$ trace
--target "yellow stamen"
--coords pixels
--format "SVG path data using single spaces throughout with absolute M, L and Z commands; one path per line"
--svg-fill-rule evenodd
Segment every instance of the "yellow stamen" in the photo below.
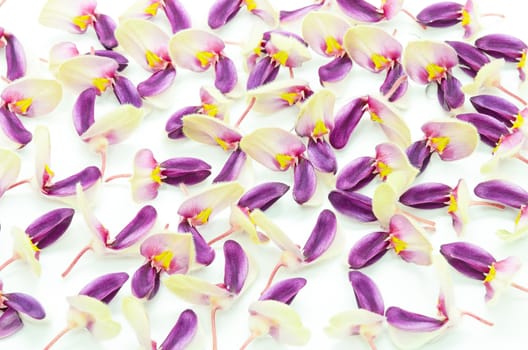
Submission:
M 441 155 L 449 143 L 450 142 L 450 138 L 445 136 L 440 136 L 438 137 L 434 137 L 430 139 L 431 142 L 434 146 L 436 150 Z
M 231 145 L 229 143 L 218 137 L 215 137 L 215 141 L 226 151 L 228 151 L 231 147 Z
M 515 219 L 515 225 L 518 225 L 522 216 L 523 212 L 523 208 L 521 208 L 521 211 L 520 209 Z
M 26 99 L 22 99 L 15 102 L 14 105 L 19 113 L 25 114 L 28 110 L 30 107 L 32 103 L 32 98 L 24 98 Z
M 152 260 L 163 267 L 166 271 L 169 267 L 174 256 L 174 255 L 173 251 L 166 250 L 155 256 L 152 259 Z
M 449 199 L 448 213 L 452 213 L 457 211 L 458 207 L 458 203 L 454 195 L 452 194 L 450 194 Z
M 210 65 L 212 63 L 211 62 L 216 55 L 217 54 L 207 51 L 201 51 L 196 54 L 196 57 L 199 61 L 202 67 L 204 67 L 204 68 Z
M 288 53 L 285 51 L 279 51 L 271 55 L 272 58 L 280 64 L 284 66 L 285 66 L 289 56 L 288 57 Z
M 277 154 L 275 157 L 275 158 L 278 163 L 281 170 L 285 170 L 289 168 L 292 163 L 293 163 L 295 159 L 293 156 L 285 154 Z
M 519 113 L 518 113 L 514 122 L 512 126 L 512 129 L 518 129 L 522 127 L 524 123 L 524 117 Z
M 155 2 L 151 4 L 144 9 L 144 13 L 149 15 L 154 16 L 158 13 L 157 12 L 161 5 L 159 2 Z
M 526 64 L 527 58 L 527 54 L 526 50 L 522 52 L 522 55 L 517 65 L 517 68 L 522 69 Z
M 253 51 L 257 56 L 261 56 L 262 52 L 262 48 L 260 45 L 256 47 L 253 50 Z
M 110 84 L 110 79 L 106 78 L 98 77 L 99 78 L 95 78 L 92 80 L 92 84 L 97 88 L 100 93 L 104 92 L 111 83 Z
M 320 119 L 316 121 L 312 134 L 313 137 L 320 137 L 328 133 L 329 131 L 329 130 L 326 126 L 323 120 Z
M 485 283 L 490 282 L 496 277 L 496 270 L 493 262 L 492 264 L 489 271 L 486 275 L 486 277 L 483 282 Z
M 77 16 L 72 19 L 72 23 L 78 27 L 81 31 L 85 31 L 90 23 L 92 22 L 92 18 L 91 15 L 79 15 L 81 16 Z
M 151 179 L 155 182 L 159 184 L 161 184 L 161 170 L 159 165 L 158 165 L 152 170 L 151 175 Z
M 192 220 L 195 225 L 199 225 L 207 223 L 212 212 L 212 208 L 205 208 L 196 215 L 194 216 Z
M 290 106 L 296 103 L 297 102 L 298 94 L 299 93 L 293 92 L 285 92 L 280 95 L 280 98 L 286 101 L 287 101 Z
M 380 70 L 384 68 L 390 61 L 389 59 L 382 55 L 375 53 L 374 52 L 371 56 L 371 59 L 375 66 L 376 70 Z
M 40 250 L 40 248 L 34 243 L 33 242 L 29 237 L 28 235 L 28 239 L 30 243 L 31 249 L 35 252 L 39 252 Z
M 341 45 L 336 39 L 336 38 L 330 36 L 325 39 L 326 46 L 325 53 L 329 55 L 336 55 L 340 54 L 343 50 L 342 46 Z
M 393 170 L 390 166 L 383 162 L 379 161 L 377 161 L 377 169 L 379 174 L 382 179 L 386 179 L 387 176 L 393 172 Z
M 208 116 L 215 117 L 218 113 L 218 106 L 214 104 L 205 104 L 205 102 L 202 106 L 203 109 L 206 115 L 207 114 Z
M 462 17 L 461 24 L 462 26 L 466 26 L 470 24 L 471 22 L 471 18 L 469 12 L 467 12 L 464 8 L 462 11 Z
M 504 138 L 504 135 L 501 135 L 495 146 L 492 150 L 492 154 L 495 154 L 498 150 L 502 143 Z
M 391 242 L 396 253 L 396 254 L 400 254 L 399 253 L 407 248 L 407 243 L 395 236 L 391 236 Z
M 257 7 L 256 1 L 254 0 L 244 0 L 245 3 L 247 8 L 250 12 L 256 9 Z
M 145 57 L 147 62 L 150 67 L 155 68 L 160 66 L 165 61 L 161 58 L 155 53 L 149 50 L 147 50 L 145 54 Z
M 44 168 L 45 172 L 47 173 L 49 177 L 54 177 L 55 174 L 54 173 L 48 165 L 46 164 Z
M 371 120 L 378 123 L 382 124 L 383 122 L 383 120 L 375 113 L 371 111 L 370 114 Z
M 429 63 L 425 68 L 428 74 L 428 80 L 431 81 L 438 80 L 438 79 L 443 77 L 446 71 L 446 68 L 440 66 L 433 63 Z

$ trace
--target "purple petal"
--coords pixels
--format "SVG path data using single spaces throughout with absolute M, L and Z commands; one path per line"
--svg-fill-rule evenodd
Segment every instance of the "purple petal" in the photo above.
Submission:
M 138 269 L 134 274 L 131 281 L 132 293 L 135 297 L 140 298 L 152 299 L 156 295 L 160 285 L 160 275 L 158 271 L 148 262 L 147 262 Z
M 177 0 L 164 0 L 165 5 L 163 8 L 171 26 L 172 32 L 173 34 L 181 30 L 186 29 L 191 27 L 191 20 L 187 12 L 182 4 Z
M 431 332 L 437 330 L 442 327 L 447 320 L 440 320 L 419 314 L 410 312 L 397 307 L 389 307 L 386 312 L 387 322 L 392 326 L 398 329 L 413 332 Z
M 528 47 L 523 41 L 510 35 L 502 34 L 489 34 L 491 35 L 486 35 L 480 38 L 475 41 L 475 46 L 489 55 L 498 58 L 503 58 L 507 61 L 513 62 L 517 62 L 521 59 L 523 51 L 527 49 Z
M 505 99 L 495 95 L 478 95 L 470 98 L 470 101 L 473 106 L 478 112 L 491 116 L 495 118 L 506 125 L 506 126 L 511 127 L 519 111 L 519 110 L 514 104 L 510 102 Z
M 118 46 L 118 42 L 114 34 L 116 28 L 116 24 L 114 20 L 110 16 L 103 14 L 95 14 L 95 18 L 94 29 L 99 41 L 106 49 L 110 50 Z
M 124 70 L 128 65 L 128 60 L 126 57 L 119 53 L 111 50 L 94 50 L 93 53 L 94 55 L 103 57 L 107 57 L 112 59 L 118 63 L 118 69 L 117 69 L 119 72 Z
M 406 93 L 408 86 L 408 79 L 406 79 L 402 82 L 400 82 L 401 77 L 406 77 L 406 74 L 404 70 L 402 65 L 397 61 L 394 65 L 390 66 L 387 72 L 385 79 L 383 83 L 380 87 L 380 92 L 387 97 L 390 102 L 394 102 L 400 98 Z M 397 82 L 400 84 L 390 96 L 386 96 Z
M 439 27 L 439 28 L 452 26 L 462 21 L 462 15 L 463 5 L 458 3 L 452 2 L 439 2 L 428 6 L 425 8 L 416 15 L 417 21 L 421 24 L 425 26 L 432 27 Z
M 378 221 L 372 211 L 372 199 L 359 193 L 336 190 L 329 193 L 328 198 L 334 208 L 339 212 L 347 216 L 358 220 L 362 222 L 369 222 Z
M 249 265 L 248 259 L 246 254 L 242 247 L 235 240 L 227 240 L 223 247 L 225 259 L 224 280 L 224 284 L 227 290 L 230 292 L 238 295 L 241 291 L 248 275 Z
M 209 10 L 208 19 L 208 24 L 211 29 L 217 29 L 221 27 L 227 23 L 237 14 L 241 7 L 243 1 L 239 0 L 234 1 L 232 0 L 217 0 Z
M 0 339 L 7 337 L 15 333 L 20 330 L 23 326 L 22 320 L 20 318 L 17 311 L 11 308 L 7 308 L 1 313 L 0 318 Z
M 411 164 L 421 172 L 423 172 L 429 163 L 432 153 L 428 146 L 426 140 L 420 140 L 422 141 L 417 141 L 412 144 L 407 148 L 406 153 Z
M 32 242 L 40 249 L 42 249 L 50 245 L 60 238 L 69 227 L 75 212 L 72 208 L 60 208 L 51 211 L 41 216 L 32 222 L 25 230 L 26 234 L 30 237 Z
M 17 38 L 12 34 L 4 33 L 4 37 L 6 41 L 6 46 L 5 51 L 6 56 L 7 70 L 6 77 L 11 81 L 18 79 L 24 76 L 26 72 L 26 58 L 24 50 L 21 44 Z
M 291 278 L 277 282 L 264 291 L 259 298 L 259 300 L 274 300 L 289 305 L 294 299 L 300 290 L 306 285 L 307 281 L 305 278 Z
M 115 76 L 113 85 L 114 93 L 118 100 L 120 104 L 130 104 L 138 108 L 142 107 L 142 100 L 137 89 L 131 81 L 123 76 Z
M 9 139 L 18 144 L 22 147 L 29 143 L 32 139 L 32 134 L 24 126 L 15 114 L 10 111 L 5 106 L 0 108 L 0 127 L 4 133 Z
M 197 332 L 198 328 L 198 319 L 196 314 L 191 309 L 187 309 L 182 312 L 179 317 L 176 323 L 167 336 L 159 348 L 166 350 L 185 350 L 192 341 Z
M 365 309 L 380 315 L 384 315 L 385 310 L 382 296 L 377 286 L 371 278 L 359 271 L 349 271 L 349 280 L 354 291 L 357 304 L 360 309 Z
M 455 243 L 443 244 L 440 248 L 440 252 L 451 266 L 461 273 L 470 278 L 480 280 L 484 280 L 490 269 L 490 267 L 496 260 L 492 255 L 483 249 L 473 244 L 465 242 L 453 242 Z
M 182 157 L 180 158 L 171 158 L 160 163 L 161 175 L 161 181 L 167 184 L 176 186 L 181 184 L 192 185 L 199 183 L 206 179 L 210 174 L 211 165 L 199 159 L 190 157 Z
M 221 92 L 225 94 L 231 92 L 236 85 L 238 80 L 236 68 L 232 60 L 225 56 L 221 55 L 219 59 L 216 63 L 214 67 L 215 71 L 215 87 Z
M 4 304 L 18 312 L 23 313 L 35 319 L 43 319 L 46 315 L 44 310 L 42 306 L 36 299 L 29 295 L 22 293 L 6 293 L 2 295 L 5 299 Z
M 250 72 L 246 86 L 247 90 L 253 89 L 263 85 L 272 81 L 277 77 L 279 71 L 280 65 L 277 65 L 273 62 L 271 57 L 267 56 L 258 61 Z
M 363 0 L 337 0 L 337 3 L 341 9 L 345 14 L 358 21 L 362 22 L 366 22 L 373 23 L 381 21 L 384 17 L 383 13 L 381 13 L 379 9 L 367 2 Z
M 433 209 L 445 207 L 449 204 L 450 195 L 453 189 L 450 186 L 440 183 L 429 182 L 431 183 L 424 183 L 413 186 L 406 191 L 400 196 L 399 201 L 403 204 L 414 208 L 425 209 Z
M 337 149 L 341 149 L 346 146 L 355 128 L 366 110 L 367 102 L 365 98 L 356 98 L 349 102 L 338 111 L 335 117 L 335 123 L 334 127 L 330 133 L 329 138 L 330 144 Z
M 42 189 L 43 193 L 52 196 L 60 196 L 58 197 L 72 196 L 76 194 L 76 185 L 80 183 L 84 192 L 98 182 L 101 178 L 101 174 L 100 169 L 94 166 L 91 166 L 84 169 L 80 172 L 69 177 L 59 181 L 53 184 Z
M 237 180 L 243 167 L 246 162 L 247 156 L 239 147 L 233 152 L 231 153 L 228 159 L 217 176 L 213 179 L 213 183 L 231 181 Z
M 170 64 L 167 68 L 158 71 L 152 74 L 150 77 L 138 84 L 137 89 L 140 96 L 145 97 L 154 96 L 159 94 L 163 92 L 169 88 L 172 84 L 176 76 L 176 72 L 175 68 Z
M 389 235 L 385 232 L 372 232 L 359 239 L 350 250 L 348 258 L 348 264 L 353 269 L 360 269 L 373 264 L 383 257 L 386 254 L 390 247 L 390 243 L 388 239 Z
M 345 191 L 355 191 L 360 189 L 369 184 L 376 175 L 375 173 L 376 167 L 374 166 L 375 160 L 373 157 L 359 157 L 346 165 L 339 173 L 336 180 L 336 188 Z
M 322 2 L 305 6 L 294 10 L 286 11 L 281 10 L 279 13 L 279 18 L 282 23 L 296 20 L 301 18 L 308 14 L 309 12 L 318 10 L 319 9 L 325 5 L 325 1 L 320 1 Z
M 316 223 L 303 249 L 304 262 L 309 263 L 315 260 L 327 251 L 334 241 L 337 230 L 337 220 L 335 214 L 331 211 L 325 208 L 319 215 Z
M 265 211 L 279 199 L 291 188 L 287 185 L 279 182 L 268 182 L 256 186 L 245 193 L 239 200 L 237 204 L 239 207 L 246 208 L 251 211 L 258 208 L 263 211 Z
M 170 139 L 177 139 L 185 137 L 182 130 L 183 126 L 182 118 L 186 115 L 198 113 L 201 107 L 202 106 L 188 106 L 190 107 L 185 107 L 175 112 L 168 120 L 166 124 L 165 129 Z
M 307 154 L 308 158 L 317 170 L 327 173 L 331 173 L 335 174 L 337 170 L 337 161 L 333 150 L 329 144 L 323 139 L 319 139 L 315 140 L 310 138 L 308 143 L 307 150 Z
M 490 59 L 478 49 L 472 45 L 464 42 L 456 41 L 446 41 L 446 43 L 452 47 L 456 51 L 459 61 L 460 68 L 465 72 L 472 77 L 475 77 L 476 74 L 484 64 L 489 63 Z
M 79 136 L 80 136 L 94 124 L 95 102 L 97 94 L 97 88 L 88 88 L 81 93 L 77 99 L 74 105 L 73 110 L 73 121 L 75 129 Z
M 319 67 L 318 71 L 319 79 L 322 86 L 327 82 L 336 82 L 340 81 L 346 77 L 352 68 L 353 64 L 352 60 L 350 59 L 348 55 L 342 55 L 344 56 L 334 58 L 333 60 L 323 66 Z
M 503 123 L 495 118 L 486 114 L 476 113 L 464 113 L 456 116 L 457 119 L 468 122 L 476 127 L 482 141 L 491 147 L 495 147 L 498 143 L 501 137 L 501 136 L 509 134 L 510 132 L 507 126 Z
M 126 272 L 118 272 L 116 273 L 112 273 L 106 274 L 96 278 L 84 287 L 82 289 L 78 294 L 83 295 L 89 296 L 101 301 L 107 304 L 111 302 L 111 301 L 119 291 L 126 281 L 128 280 L 129 276 Z
M 207 266 L 212 263 L 215 257 L 215 252 L 213 248 L 209 246 L 203 237 L 196 228 L 191 225 L 185 221 L 179 224 L 178 230 L 181 232 L 186 232 L 191 234 L 193 239 L 196 254 L 195 257 L 197 263 Z
M 314 167 L 310 161 L 304 158 L 300 157 L 298 162 L 294 168 L 294 174 L 293 197 L 298 204 L 302 204 L 308 201 L 314 194 L 316 189 L 317 183 L 317 179 Z
M 157 217 L 157 213 L 155 208 L 149 205 L 143 207 L 126 227 L 117 234 L 113 242 L 107 245 L 108 248 L 116 250 L 124 249 L 129 247 L 137 242 L 147 234 L 153 226 Z
M 446 78 L 442 80 L 438 86 L 437 93 L 438 99 L 443 109 L 447 111 L 460 107 L 464 104 L 465 96 L 462 90 L 462 83 L 451 74 L 447 74 Z
M 528 192 L 518 185 L 509 181 L 497 180 L 490 180 L 488 181 L 482 182 L 477 185 L 474 190 L 475 195 L 481 198 L 495 201 L 514 208 L 520 208 L 520 207 L 528 204 Z

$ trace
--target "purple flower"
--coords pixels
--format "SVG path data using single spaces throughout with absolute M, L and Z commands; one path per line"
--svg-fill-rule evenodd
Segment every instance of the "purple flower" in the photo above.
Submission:
M 17 38 L 12 33 L 6 32 L 4 28 L 0 27 L 0 47 L 5 47 L 5 54 L 7 66 L 6 72 L 6 76 L 8 80 L 13 81 L 23 77 L 26 73 L 26 58 L 24 50 L 21 44 Z

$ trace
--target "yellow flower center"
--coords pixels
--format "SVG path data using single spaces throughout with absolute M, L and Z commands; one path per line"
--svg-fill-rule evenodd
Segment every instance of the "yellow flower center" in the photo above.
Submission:
M 256 1 L 254 0 L 244 0 L 245 3 L 247 8 L 250 12 L 256 9 L 257 7 Z
M 208 51 L 201 51 L 196 54 L 196 57 L 200 63 L 203 68 L 204 68 L 210 65 L 212 61 L 216 56 L 216 54 L 212 52 Z
M 151 4 L 144 9 L 144 13 L 149 15 L 154 16 L 156 15 L 158 10 L 161 6 L 162 5 L 158 2 L 155 2 Z
M 527 52 L 525 51 L 527 50 L 523 51 L 520 59 L 517 65 L 517 68 L 522 69 L 526 64 L 527 56 Z
M 17 112 L 23 114 L 25 114 L 31 106 L 32 102 L 32 98 L 26 98 L 17 101 L 13 104 L 16 109 Z
M 99 93 L 101 93 L 105 91 L 111 83 L 109 78 L 97 77 L 92 80 L 92 84 L 98 89 Z
M 515 225 L 518 225 L 522 216 L 523 212 L 523 208 L 522 206 L 518 213 L 515 219 Z
M 325 124 L 323 120 L 320 119 L 316 121 L 312 134 L 313 137 L 320 137 L 323 135 L 327 134 L 329 131 Z
M 396 254 L 400 254 L 399 253 L 407 248 L 407 243 L 397 237 L 393 236 L 391 236 L 391 242 Z
M 194 225 L 201 225 L 207 223 L 212 212 L 212 208 L 205 208 L 192 218 L 192 221 Z
M 380 70 L 384 68 L 390 61 L 389 59 L 382 55 L 375 53 L 374 52 L 371 56 L 371 59 L 374 64 L 376 70 Z
M 152 170 L 151 175 L 151 179 L 155 182 L 159 184 L 161 184 L 161 170 L 159 165 L 158 165 Z
M 285 170 L 289 168 L 294 162 L 295 161 L 295 157 L 285 154 L 277 154 L 275 157 L 276 160 L 279 165 L 279 167 L 281 170 Z
M 370 112 L 370 116 L 372 121 L 382 124 L 383 122 L 383 121 L 376 113 L 372 112 Z
M 381 178 L 385 180 L 387 176 L 393 172 L 393 170 L 390 166 L 383 162 L 379 161 L 377 161 L 377 169 L 379 174 Z
M 49 177 L 54 177 L 55 174 L 54 173 L 48 165 L 46 164 L 44 168 L 45 172 L 47 173 Z
M 495 265 L 493 262 L 492 264 L 489 271 L 486 275 L 486 277 L 483 282 L 485 283 L 490 282 L 496 277 L 496 270 Z
M 152 259 L 156 264 L 160 266 L 164 269 L 167 270 L 169 267 L 174 255 L 173 251 L 165 250 L 159 254 L 154 256 Z
M 466 26 L 470 24 L 471 22 L 471 18 L 469 12 L 464 9 L 462 11 L 462 17 L 461 24 L 462 26 Z
M 286 101 L 290 106 L 296 103 L 298 98 L 298 94 L 295 92 L 285 92 L 280 95 L 280 98 Z
M 285 51 L 279 51 L 271 55 L 272 58 L 280 64 L 284 66 L 285 66 L 289 56 L 288 57 L 288 53 Z
M 433 63 L 429 63 L 425 68 L 428 74 L 428 80 L 431 81 L 437 80 L 443 77 L 446 71 L 446 68 L 440 66 Z
M 29 236 L 28 237 L 28 238 L 31 248 L 34 252 L 39 252 L 40 250 L 40 248 L 34 243 L 33 242 Z
M 155 53 L 149 50 L 147 50 L 145 54 L 145 57 L 148 64 L 151 68 L 157 68 L 161 66 L 163 64 L 164 60 Z
M 330 36 L 325 39 L 326 46 L 325 53 L 329 55 L 336 55 L 336 56 L 342 53 L 343 49 L 341 45 L 336 39 L 336 38 Z
M 92 22 L 92 18 L 91 15 L 79 15 L 81 16 L 77 16 L 72 19 L 72 23 L 78 27 L 81 31 L 85 31 L 90 23 Z
M 226 151 L 229 151 L 227 150 L 231 149 L 231 145 L 229 143 L 218 137 L 215 137 L 215 141 Z
M 215 117 L 218 113 L 218 106 L 214 104 L 205 104 L 205 102 L 202 106 L 203 110 L 208 116 Z
M 524 117 L 519 113 L 518 113 L 514 122 L 512 126 L 512 129 L 518 129 L 522 127 L 524 123 Z
M 436 150 L 439 154 L 442 154 L 445 149 L 446 148 L 450 141 L 449 137 L 444 136 L 440 136 L 438 137 L 434 137 L 430 139 L 430 141 L 433 145 Z
M 452 194 L 450 194 L 449 199 L 448 213 L 452 213 L 457 211 L 458 207 L 458 203 L 454 195 Z

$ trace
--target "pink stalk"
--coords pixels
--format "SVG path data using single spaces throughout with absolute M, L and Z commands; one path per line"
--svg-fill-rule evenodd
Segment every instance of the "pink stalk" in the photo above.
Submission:
M 407 10 L 406 9 L 402 9 L 401 12 L 402 12 L 408 16 L 419 25 L 424 29 L 424 30 L 428 28 L 424 25 L 418 22 L 417 18 L 411 13 Z
M 527 105 L 528 103 L 528 102 L 516 94 L 507 89 L 499 83 L 498 83 L 494 86 L 502 92 L 518 101 L 523 105 Z
M 1 271 L 6 267 L 10 265 L 12 263 L 19 259 L 19 255 L 18 257 L 15 253 L 13 256 L 8 259 L 3 263 L 0 266 L 0 271 Z
M 68 275 L 76 264 L 85 253 L 93 249 L 94 248 L 90 245 L 92 244 L 89 244 L 83 248 L 75 257 L 68 267 L 67 268 L 61 275 L 64 278 Z
M 253 107 L 256 101 L 256 97 L 252 97 L 249 102 L 248 105 L 244 111 L 235 124 L 235 127 L 239 127 L 242 122 Z
M 528 164 L 528 158 L 525 157 L 518 153 L 517 154 L 513 156 L 515 158 L 527 164 Z
M 282 260 L 280 260 L 275 266 L 272 271 L 269 277 L 265 286 L 261 292 L 260 294 L 262 295 L 271 285 L 279 269 L 286 266 Z
M 405 75 L 403 75 L 396 80 L 390 89 L 384 96 L 388 98 L 394 94 L 401 85 L 401 84 L 407 80 L 407 76 Z
M 31 182 L 32 178 L 28 178 L 14 183 L 10 185 L 7 189 L 8 190 L 10 190 L 16 187 L 24 184 L 29 183 Z
M 225 232 L 214 238 L 208 242 L 206 243 L 210 246 L 215 243 L 229 236 L 235 232 L 236 232 L 236 229 L 232 227 Z
M 377 350 L 376 344 L 374 342 L 374 337 L 372 336 L 366 336 L 366 339 L 368 344 L 372 350 Z
M 289 74 L 291 79 L 294 79 L 294 72 L 292 67 L 289 67 Z
M 494 324 L 494 323 L 484 319 L 479 316 L 467 311 L 462 311 L 461 314 L 467 316 L 471 317 L 476 320 L 488 326 L 493 326 Z
M 500 209 L 504 209 L 505 207 L 504 205 L 497 203 L 490 202 L 486 201 L 471 201 L 470 204 L 472 206 L 485 206 L 492 207 Z
M 514 282 L 510 284 L 512 285 L 511 286 L 515 288 L 524 292 L 528 293 L 528 287 L 525 287 L 518 284 Z
M 99 151 L 101 158 L 101 174 L 103 177 L 106 169 L 107 160 L 107 156 L 106 149 Z
M 245 350 L 253 340 L 257 338 L 257 335 L 255 334 L 251 334 L 246 340 L 240 348 L 240 350 Z
M 216 313 L 219 309 L 218 305 L 211 308 L 211 322 L 212 342 L 212 350 L 217 350 L 218 348 L 217 340 L 216 321 Z
M 413 214 L 409 212 L 404 210 L 398 209 L 399 212 L 404 215 L 416 221 L 426 225 L 429 226 L 435 227 L 436 223 L 435 222 L 421 217 Z
M 72 329 L 68 328 L 70 327 L 66 327 L 55 336 L 44 348 L 44 350 L 48 350 L 59 340 L 68 332 Z
M 132 174 L 117 174 L 109 177 L 104 180 L 105 183 L 110 182 L 116 179 L 124 178 L 128 178 L 132 177 Z

